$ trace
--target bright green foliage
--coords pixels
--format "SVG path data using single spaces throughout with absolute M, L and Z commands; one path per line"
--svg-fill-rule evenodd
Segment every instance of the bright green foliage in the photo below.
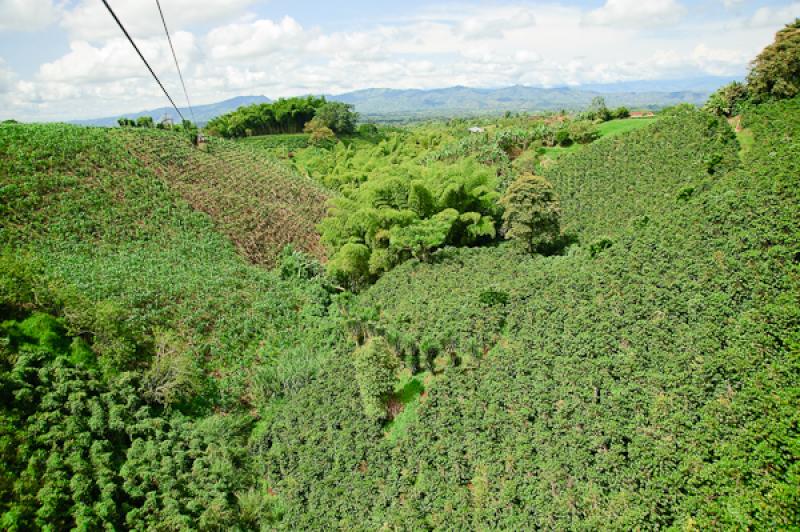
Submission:
M 356 349 L 352 356 L 355 375 L 365 414 L 368 418 L 376 420 L 384 418 L 386 414 L 386 403 L 395 386 L 396 380 L 396 373 L 399 368 L 399 362 L 384 338 L 380 337 L 374 337 L 368 339 L 364 345 Z
M 570 123 L 567 127 L 566 132 L 568 133 L 568 137 L 574 142 L 580 144 L 588 144 L 595 141 L 599 138 L 599 130 L 591 121 L 585 120 L 577 120 Z
M 753 61 L 751 70 L 748 76 L 748 89 L 753 98 L 759 101 L 775 98 L 775 99 L 792 98 L 800 93 L 800 19 L 796 19 L 793 23 L 788 24 L 776 34 L 774 42 L 765 48 Z
M 559 223 L 560 211 L 558 200 L 552 185 L 545 178 L 531 175 L 522 175 L 510 185 L 500 202 L 504 209 L 503 218 L 505 235 L 506 239 L 513 239 L 529 253 L 539 251 L 553 246 L 560 236 L 560 227 Z
M 348 242 L 343 245 L 330 261 L 327 266 L 328 273 L 335 279 L 348 285 L 351 289 L 356 290 L 370 281 L 370 263 L 371 253 L 369 247 L 361 243 Z
M 326 101 L 324 97 L 307 96 L 283 99 L 270 103 L 243 106 L 232 112 L 212 119 L 206 126 L 206 130 L 213 134 L 228 138 L 238 138 L 256 135 L 299 133 L 303 131 L 304 125 L 314 117 L 318 109 L 325 105 Z
M 493 191 L 495 180 L 489 171 L 473 161 L 468 160 L 459 165 L 432 164 L 428 168 L 409 165 L 393 169 L 388 175 L 375 176 L 359 187 L 344 189 L 342 195 L 332 200 L 329 216 L 321 223 L 323 241 L 332 252 L 328 270 L 331 274 L 350 276 L 353 286 L 360 286 L 371 277 L 377 276 L 409 258 L 428 260 L 433 251 L 446 245 L 467 246 L 491 241 L 495 236 L 495 227 L 499 219 L 498 194 Z
M 590 242 L 599 237 L 612 237 L 626 227 L 618 220 L 633 220 L 640 216 L 666 216 L 675 210 L 675 199 L 679 191 L 689 185 L 698 189 L 707 186 L 708 163 L 711 157 L 721 157 L 716 167 L 717 173 L 723 173 L 739 164 L 737 153 L 732 148 L 735 144 L 735 134 L 723 119 L 713 117 L 688 106 L 669 111 L 648 126 L 623 134 L 601 139 L 573 155 L 564 158 L 545 172 L 545 176 L 555 187 L 562 211 L 561 226 L 565 234 L 579 234 L 584 241 Z M 621 179 L 621 176 L 636 176 L 636 179 Z M 582 183 L 593 183 L 592 187 L 585 187 Z

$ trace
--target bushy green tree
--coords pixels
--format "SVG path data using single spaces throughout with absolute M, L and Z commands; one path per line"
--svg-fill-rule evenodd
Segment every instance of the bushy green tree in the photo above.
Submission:
M 720 116 L 730 117 L 740 113 L 740 106 L 748 97 L 748 89 L 744 84 L 737 82 L 733 82 L 719 89 L 710 96 L 704 107 L 705 110 Z
M 612 111 L 612 119 L 624 119 L 630 117 L 630 110 L 626 107 L 622 106 Z
M 363 244 L 359 243 L 348 242 L 341 247 L 328 263 L 327 270 L 330 275 L 339 282 L 351 289 L 356 289 L 368 283 L 371 279 L 369 262 L 370 260 L 370 248 Z
M 136 119 L 136 126 L 142 128 L 154 128 L 154 122 L 152 116 L 142 116 Z
M 608 108 L 604 97 L 600 96 L 594 97 L 586 114 L 586 118 L 590 120 L 599 120 L 604 122 L 610 120 L 612 116 L 611 112 Z
M 500 202 L 505 209 L 503 216 L 505 235 L 506 239 L 512 239 L 519 243 L 527 252 L 532 253 L 545 248 L 555 243 L 560 234 L 560 209 L 554 188 L 545 178 L 532 175 L 522 175 L 511 184 Z
M 599 138 L 599 130 L 591 121 L 585 120 L 576 120 L 568 123 L 567 130 L 571 140 L 579 144 L 588 144 Z
M 756 100 L 760 101 L 773 98 L 777 99 L 790 98 L 800 94 L 800 19 L 795 20 L 776 33 L 774 42 L 765 48 L 753 61 L 748 79 L 748 87 L 751 94 Z
M 206 130 L 213 134 L 228 138 L 239 138 L 252 135 L 261 135 L 283 133 L 298 133 L 302 131 L 306 123 L 316 116 L 316 111 L 326 103 L 325 97 L 306 96 L 294 98 L 280 99 L 270 103 L 243 106 L 232 112 L 214 118 L 206 125 Z
M 328 128 L 337 134 L 351 134 L 355 132 L 358 115 L 354 110 L 353 105 L 340 102 L 327 102 L 316 111 L 315 118 L 319 120 L 321 124 Z
M 353 364 L 364 411 L 367 417 L 377 420 L 386 417 L 386 403 L 393 390 L 399 365 L 399 361 L 384 338 L 379 335 L 368 339 L 366 343 L 353 353 Z
M 448 245 L 469 246 L 490 241 L 496 237 L 495 227 L 499 223 L 500 211 L 497 201 L 500 195 L 494 191 L 495 179 L 491 171 L 473 160 L 456 165 L 432 164 L 426 168 L 410 165 L 391 169 L 391 173 L 376 176 L 358 187 L 344 189 L 342 195 L 332 200 L 329 216 L 321 223 L 323 241 L 332 252 L 327 271 L 335 276 L 345 285 L 358 287 L 400 263 L 413 257 L 425 261 L 437 249 Z M 344 280 L 346 275 L 354 276 L 349 283 Z

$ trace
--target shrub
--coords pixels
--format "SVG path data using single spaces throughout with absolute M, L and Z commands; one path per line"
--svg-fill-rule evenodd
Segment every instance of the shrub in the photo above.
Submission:
M 371 338 L 353 353 L 353 363 L 359 390 L 361 397 L 365 415 L 374 420 L 383 419 L 386 415 L 386 403 L 393 390 L 396 379 L 395 375 L 399 367 L 399 361 L 391 350 L 387 341 L 381 336 Z
M 560 207 L 553 187 L 545 178 L 532 175 L 522 175 L 510 185 L 505 195 L 500 201 L 505 210 L 503 216 L 505 235 L 506 239 L 512 239 L 519 243 L 527 252 L 532 253 L 554 244 L 560 235 Z
M 330 261 L 327 266 L 328 272 L 334 279 L 351 289 L 356 290 L 370 281 L 370 250 L 366 245 L 358 243 L 345 243 L 338 251 Z
M 748 89 L 744 84 L 737 82 L 732 82 L 713 93 L 709 98 L 703 109 L 719 116 L 729 117 L 740 113 L 740 106 L 748 97 Z
M 748 87 L 754 98 L 758 101 L 774 98 L 778 99 L 791 98 L 800 93 L 800 19 L 796 19 L 776 34 L 775 41 L 761 52 L 752 63 L 751 71 L 748 77 Z
M 358 134 L 363 137 L 370 138 L 375 137 L 379 135 L 379 131 L 376 125 L 371 123 L 363 123 L 358 128 Z
M 579 144 L 588 144 L 598 139 L 599 137 L 599 131 L 595 125 L 591 121 L 585 120 L 577 120 L 570 123 L 567 130 L 571 140 Z
M 573 142 L 572 137 L 571 139 L 570 132 L 566 129 L 561 129 L 556 132 L 555 141 L 558 145 L 565 147 L 570 146 Z
M 196 362 L 195 355 L 186 341 L 172 331 L 161 330 L 154 333 L 156 349 L 154 358 L 149 369 L 144 373 L 142 381 L 142 395 L 148 401 L 167 406 L 171 406 L 190 401 L 197 394 L 201 391 L 202 372 Z
M 614 110 L 611 114 L 613 119 L 624 119 L 630 117 L 630 112 L 628 108 L 623 106 Z
M 329 145 L 336 142 L 336 137 L 333 130 L 326 126 L 321 119 L 316 117 L 304 125 L 304 132 L 310 134 L 309 139 L 309 143 L 316 146 L 322 146 Z

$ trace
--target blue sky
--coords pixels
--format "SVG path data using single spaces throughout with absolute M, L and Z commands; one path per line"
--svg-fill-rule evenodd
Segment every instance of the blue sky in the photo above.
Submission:
M 672 79 L 707 75 L 742 76 L 754 55 L 771 41 L 776 30 L 800 15 L 800 1 L 756 0 L 664 0 L 436 1 L 381 2 L 377 1 L 322 2 L 275 0 L 161 0 L 194 102 L 207 103 L 242 94 L 262 94 L 272 97 L 309 93 L 335 93 L 370 87 L 430 88 L 460 85 L 491 87 L 519 84 L 540 86 L 571 85 L 647 79 Z M 164 105 L 164 97 L 98 0 L 0 0 L 0 113 L 28 120 L 62 120 L 98 116 Z M 161 27 L 154 0 L 109 0 L 169 89 L 178 98 L 177 77 Z

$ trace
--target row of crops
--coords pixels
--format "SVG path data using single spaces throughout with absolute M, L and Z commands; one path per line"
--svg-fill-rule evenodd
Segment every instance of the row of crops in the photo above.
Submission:
M 317 382 L 291 398 L 266 426 L 258 449 L 271 483 L 286 505 L 286 521 L 300 527 L 510 529 L 782 528 L 798 521 L 796 490 L 798 426 L 797 349 L 800 327 L 798 304 L 798 182 L 800 101 L 764 106 L 744 118 L 758 143 L 743 163 L 737 160 L 738 144 L 725 123 L 695 110 L 679 109 L 652 130 L 596 143 L 557 166 L 549 176 L 564 198 L 566 224 L 577 239 L 562 257 L 525 257 L 505 247 L 442 251 L 428 264 L 411 261 L 389 273 L 358 298 L 350 310 L 353 343 L 370 334 L 386 338 L 408 371 L 433 372 L 401 432 L 366 420 L 346 355 L 329 362 Z M 435 346 L 433 365 L 424 363 L 429 346 Z M 603 246 L 592 246 L 598 235 L 607 235 Z

